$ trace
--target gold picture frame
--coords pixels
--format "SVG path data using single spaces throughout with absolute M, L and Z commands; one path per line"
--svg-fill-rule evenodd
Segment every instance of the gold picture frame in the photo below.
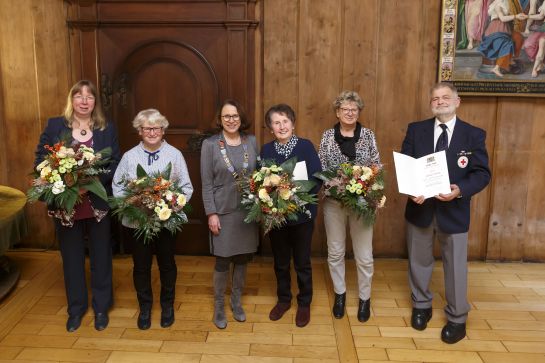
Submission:
M 545 0 L 442 0 L 441 24 L 439 54 L 438 80 L 452 82 L 457 88 L 460 94 L 475 95 L 545 97 L 545 67 L 542 59 L 539 66 L 535 60 L 545 53 L 545 22 L 538 18 L 545 15 Z M 503 21 L 497 16 L 498 12 L 502 13 Z

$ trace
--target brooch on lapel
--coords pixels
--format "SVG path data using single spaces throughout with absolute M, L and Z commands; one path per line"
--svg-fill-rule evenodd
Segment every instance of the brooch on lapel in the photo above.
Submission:
M 473 153 L 463 150 L 457 153 L 458 158 L 457 161 L 457 163 L 458 167 L 462 168 L 466 168 L 469 162 L 468 156 L 469 156 Z

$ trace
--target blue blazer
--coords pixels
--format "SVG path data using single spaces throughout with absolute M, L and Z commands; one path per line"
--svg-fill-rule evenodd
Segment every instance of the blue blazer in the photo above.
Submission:
M 99 151 L 107 147 L 111 147 L 112 151 L 108 168 L 110 173 L 100 175 L 100 180 L 109 195 L 111 195 L 111 183 L 116 168 L 121 158 L 116 129 L 112 122 L 107 122 L 105 130 L 93 129 L 93 150 Z M 48 151 L 44 149 L 45 144 L 52 145 L 58 142 L 67 134 L 72 139 L 72 130 L 66 124 L 64 117 L 57 117 L 48 119 L 47 125 L 40 137 L 39 143 L 35 152 L 35 157 L 34 168 L 44 159 Z M 101 210 L 109 210 L 109 206 L 107 202 L 98 197 L 94 193 L 89 193 L 90 200 L 94 208 Z
M 409 198 L 406 205 L 405 218 L 411 223 L 419 227 L 428 227 L 432 222 L 434 215 L 441 231 L 451 234 L 468 232 L 470 222 L 470 203 L 471 197 L 486 187 L 490 181 L 491 173 L 488 164 L 488 156 L 485 143 L 486 132 L 457 118 L 450 142 L 446 153 L 450 182 L 459 186 L 462 196 L 448 202 L 443 202 L 433 198 L 429 198 L 421 205 L 416 204 Z M 401 153 L 417 158 L 427 155 L 434 152 L 434 134 L 435 118 L 409 124 L 405 138 L 402 145 Z M 463 156 L 467 157 L 469 163 L 458 162 L 463 160 Z

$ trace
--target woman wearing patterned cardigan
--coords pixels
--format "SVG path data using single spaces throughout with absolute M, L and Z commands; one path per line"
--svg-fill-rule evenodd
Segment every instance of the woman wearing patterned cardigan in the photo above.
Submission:
M 345 269 L 346 227 L 347 221 L 350 227 L 350 232 L 357 269 L 359 297 L 358 320 L 364 322 L 368 320 L 370 315 L 370 304 L 371 282 L 374 269 L 373 265 L 372 242 L 373 230 L 372 226 L 365 226 L 355 213 L 341 207 L 340 203 L 330 198 L 326 198 L 324 205 L 324 221 L 326 230 L 328 250 L 328 262 L 335 293 L 333 315 L 339 319 L 344 316 L 346 296 Z M 337 168 L 341 163 L 350 162 L 362 166 L 368 166 L 381 163 L 373 131 L 362 126 L 359 122 L 359 116 L 364 104 L 359 95 L 353 91 L 343 91 L 336 99 L 333 104 L 335 113 L 339 122 L 331 129 L 326 130 L 322 137 L 319 150 L 319 155 L 323 170 Z

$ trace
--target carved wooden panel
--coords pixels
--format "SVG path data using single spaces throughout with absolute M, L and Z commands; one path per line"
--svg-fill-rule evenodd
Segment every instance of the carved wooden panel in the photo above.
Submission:
M 208 254 L 208 230 L 202 202 L 200 172 L 200 150 L 195 140 L 211 128 L 216 107 L 226 97 L 238 99 L 252 115 L 254 111 L 254 33 L 258 22 L 254 19 L 255 1 L 238 1 L 220 0 L 194 1 L 175 0 L 156 2 L 118 0 L 98 1 L 72 2 L 69 24 L 73 29 L 72 46 L 78 49 L 75 58 L 79 73 L 75 71 L 76 77 L 100 80 L 106 111 L 118 125 L 121 147 L 124 152 L 141 141 L 131 124 L 135 115 L 142 109 L 155 108 L 166 116 L 170 124 L 164 137 L 168 142 L 181 150 L 187 162 L 195 192 L 190 203 L 193 207 L 190 222 L 179 236 L 177 253 Z

